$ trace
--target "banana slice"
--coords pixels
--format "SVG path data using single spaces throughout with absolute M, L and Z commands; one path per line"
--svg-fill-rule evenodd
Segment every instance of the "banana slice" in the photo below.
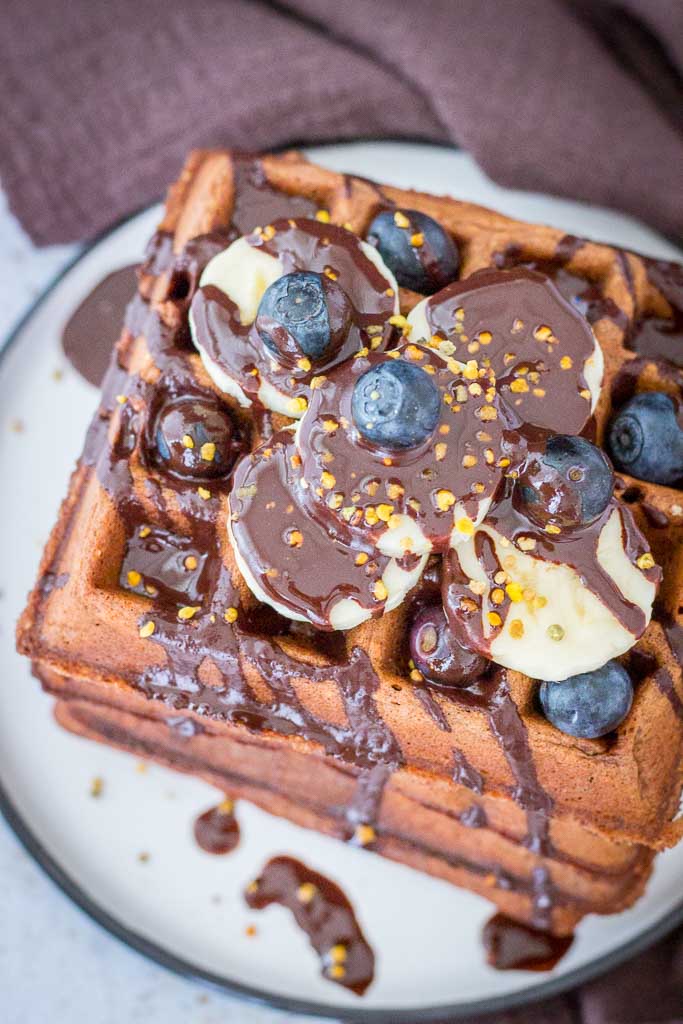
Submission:
M 493 527 L 484 524 L 470 541 L 451 550 L 445 559 L 443 591 L 444 605 L 450 624 L 460 641 L 497 663 L 540 680 L 560 680 L 595 669 L 630 649 L 649 623 L 659 574 L 649 553 L 643 550 L 633 561 L 634 543 L 645 543 L 630 522 L 624 523 L 625 510 L 613 503 L 593 533 L 587 533 L 581 543 L 581 569 L 560 560 L 563 556 L 562 543 L 555 543 L 552 560 L 525 552 Z M 575 544 L 568 549 L 572 559 L 579 549 Z M 626 534 L 628 538 L 629 557 L 623 541 Z M 528 547 L 526 536 L 520 542 Z
M 510 271 L 483 270 L 419 302 L 408 315 L 412 341 L 427 345 L 443 356 L 466 362 L 473 357 L 488 360 L 495 372 L 498 392 L 510 412 L 522 421 L 561 433 L 579 433 L 599 401 L 604 370 L 604 357 L 598 341 L 586 319 L 563 298 L 551 280 L 534 271 L 520 268 Z
M 366 345 L 382 347 L 388 335 L 387 320 L 398 311 L 398 285 L 376 249 L 341 227 L 303 219 L 281 220 L 237 240 L 208 263 L 200 279 L 199 290 L 192 303 L 189 317 L 192 339 L 212 380 L 223 392 L 232 396 L 246 408 L 256 399 L 271 411 L 297 419 L 305 412 L 312 381 Z M 351 302 L 352 314 L 346 337 L 316 362 L 302 355 L 299 360 L 276 359 L 263 343 L 254 324 L 264 292 L 283 275 L 296 271 L 309 271 L 320 274 L 335 282 Z
M 411 555 L 399 560 L 383 556 L 371 545 L 358 543 L 349 548 L 333 537 L 309 515 L 306 505 L 306 490 L 297 471 L 297 455 L 289 432 L 282 432 L 242 461 L 237 470 L 230 497 L 229 538 L 239 570 L 255 598 L 268 604 L 285 617 L 310 623 L 321 630 L 347 630 L 397 607 L 419 580 L 428 556 Z

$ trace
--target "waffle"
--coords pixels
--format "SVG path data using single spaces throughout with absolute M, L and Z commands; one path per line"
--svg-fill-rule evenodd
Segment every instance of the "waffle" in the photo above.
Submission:
M 655 616 L 637 645 L 622 659 L 636 683 L 633 709 L 617 731 L 599 740 L 575 739 L 556 730 L 537 709 L 535 680 L 497 667 L 474 688 L 443 690 L 410 678 L 406 632 L 414 603 L 439 592 L 440 558 L 432 555 L 418 586 L 398 609 L 343 633 L 325 633 L 284 618 L 254 598 L 237 568 L 223 524 L 228 514 L 226 484 L 170 481 L 149 459 L 150 428 L 161 394 L 207 396 L 217 392 L 188 338 L 187 312 L 205 262 L 235 238 L 278 217 L 316 217 L 364 235 L 373 216 L 385 207 L 418 210 L 437 220 L 459 244 L 462 278 L 484 268 L 529 266 L 551 276 L 564 295 L 581 303 L 605 355 L 605 380 L 593 425 L 600 444 L 614 403 L 641 389 L 680 391 L 682 374 L 660 358 L 658 328 L 670 322 L 677 271 L 664 264 L 448 198 L 405 191 L 319 168 L 295 153 L 257 158 L 223 151 L 194 152 L 169 193 L 164 218 L 148 249 L 96 416 L 40 567 L 38 580 L 18 627 L 18 643 L 45 689 L 56 697 L 56 718 L 65 728 L 187 772 L 306 827 L 325 832 L 479 893 L 516 919 L 564 936 L 586 912 L 611 913 L 631 904 L 643 890 L 656 852 L 674 843 L 683 831 L 677 820 L 683 764 L 683 685 L 678 657 L 683 599 L 683 511 L 680 491 L 621 476 L 616 482 L 665 573 Z M 287 422 L 226 400 L 240 443 L 254 447 Z M 401 313 L 409 312 L 422 296 L 401 288 Z M 189 621 L 178 622 L 178 606 L 200 607 Z M 148 572 L 135 573 L 141 557 Z

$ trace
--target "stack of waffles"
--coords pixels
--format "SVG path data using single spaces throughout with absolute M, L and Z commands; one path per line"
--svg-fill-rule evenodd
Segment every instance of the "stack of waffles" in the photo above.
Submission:
M 223 151 L 194 152 L 169 194 L 164 217 L 150 244 L 96 414 L 18 629 L 18 644 L 46 691 L 56 698 L 56 719 L 67 729 L 197 776 L 268 811 L 472 890 L 517 920 L 565 936 L 587 912 L 612 913 L 630 905 L 644 889 L 656 852 L 676 842 L 683 759 L 683 684 L 677 654 L 683 598 L 683 496 L 674 488 L 617 475 L 615 500 L 636 523 L 641 565 L 656 585 L 655 561 L 663 571 L 654 610 L 618 657 L 635 684 L 632 708 L 619 727 L 596 739 L 571 736 L 549 722 L 538 705 L 539 674 L 513 658 L 488 653 L 487 670 L 462 686 L 434 685 L 412 662 L 408 636 L 417 610 L 441 598 L 447 564 L 457 590 L 466 567 L 436 543 L 406 554 L 398 569 L 410 579 L 393 608 L 375 560 L 374 609 L 333 630 L 319 599 L 316 614 L 287 614 L 303 605 L 260 579 L 238 532 L 255 510 L 274 536 L 291 509 L 278 505 L 273 519 L 248 475 L 270 449 L 289 451 L 306 440 L 306 408 L 317 400 L 310 376 L 280 387 L 287 400 L 274 413 L 254 393 L 222 383 L 213 360 L 193 345 L 203 324 L 219 331 L 221 317 L 197 303 L 202 291 L 211 299 L 206 267 L 246 236 L 267 247 L 288 233 L 304 232 L 326 251 L 333 283 L 335 231 L 362 240 L 379 212 L 389 211 L 400 227 L 418 212 L 434 220 L 457 247 L 459 285 L 481 270 L 514 277 L 520 267 L 546 276 L 594 333 L 604 358 L 604 379 L 587 430 L 600 447 L 615 408 L 635 394 L 656 389 L 680 398 L 682 374 L 655 347 L 677 315 L 672 297 L 680 272 L 669 266 L 448 198 L 404 191 L 322 169 L 291 153 L 257 158 Z M 411 330 L 424 295 L 392 284 L 388 275 L 379 352 L 426 341 Z M 307 569 L 329 583 L 325 552 L 317 550 Z M 307 535 L 291 528 L 286 543 L 304 558 Z M 375 354 L 372 332 L 359 357 L 368 366 Z M 184 429 L 188 408 L 204 433 Z M 501 605 L 502 628 L 515 611 Z M 483 584 L 470 594 L 478 610 Z M 419 248 L 426 240 L 413 230 L 411 241 Z M 363 540 L 350 544 L 363 560 Z

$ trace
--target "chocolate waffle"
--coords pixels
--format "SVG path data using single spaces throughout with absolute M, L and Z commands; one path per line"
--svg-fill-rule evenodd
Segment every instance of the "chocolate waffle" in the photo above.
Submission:
M 672 363 L 671 332 L 680 313 L 681 269 L 448 198 L 405 191 L 319 168 L 294 153 L 257 158 L 213 150 L 193 153 L 169 195 L 162 224 L 150 243 L 95 418 L 18 629 L 18 644 L 56 704 L 58 722 L 73 731 L 191 773 L 297 823 L 359 845 L 482 894 L 510 916 L 561 936 L 588 912 L 610 913 L 632 904 L 644 887 L 656 852 L 677 841 L 683 757 L 683 685 L 679 661 L 683 596 L 683 500 L 680 490 L 620 475 L 615 491 L 632 513 L 663 573 L 653 617 L 635 645 L 619 657 L 634 682 L 633 706 L 620 726 L 598 739 L 577 738 L 556 729 L 539 710 L 537 680 L 495 663 L 469 686 L 434 686 L 410 662 L 409 621 L 426 602 L 441 600 L 442 554 L 425 551 L 418 580 L 392 611 L 380 587 L 377 612 L 346 630 L 329 631 L 319 593 L 334 552 L 320 549 L 305 567 L 320 610 L 314 624 L 281 614 L 248 587 L 228 537 L 232 461 L 249 451 L 290 450 L 292 418 L 219 388 L 189 339 L 188 312 L 198 321 L 202 273 L 213 258 L 258 226 L 257 243 L 270 244 L 277 232 L 304 230 L 325 242 L 338 228 L 364 239 L 378 214 L 425 214 L 443 228 L 455 249 L 453 272 L 462 280 L 488 269 L 546 275 L 591 325 L 605 359 L 604 384 L 587 430 L 601 446 L 612 412 L 635 394 L 652 390 L 680 396 L 682 373 Z M 405 318 L 424 295 L 401 287 L 399 314 L 378 305 L 377 356 L 408 343 Z M 224 442 L 203 466 L 203 448 L 182 432 L 188 402 L 197 424 Z M 296 403 L 311 385 L 310 364 L 279 382 L 282 395 Z M 415 229 L 412 237 L 429 279 L 429 237 Z M 260 372 L 245 356 L 238 369 L 244 387 Z M 356 534 L 338 549 L 366 553 Z M 255 494 L 240 476 L 244 508 Z

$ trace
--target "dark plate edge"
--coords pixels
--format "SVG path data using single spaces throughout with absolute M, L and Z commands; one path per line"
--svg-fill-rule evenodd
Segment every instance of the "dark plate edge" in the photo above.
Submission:
M 441 1022 L 513 1009 L 554 997 L 595 978 L 642 952 L 683 922 L 683 900 L 658 922 L 633 939 L 594 962 L 576 969 L 568 974 L 507 995 L 455 1005 L 432 1006 L 414 1010 L 396 1009 L 350 1009 L 277 996 L 205 970 L 179 957 L 124 925 L 98 904 L 60 865 L 23 818 L 0 779 L 0 812 L 26 851 L 61 891 L 93 921 L 128 947 L 178 975 L 224 993 L 235 995 L 252 1003 L 291 1012 L 365 1024 L 421 1024 L 425 1022 Z M 77 264 L 118 229 L 156 204 L 152 203 L 143 206 L 122 218 L 94 238 L 64 267 L 34 301 L 11 329 L 0 349 L 0 370 L 5 356 L 16 343 L 38 309 Z M 352 140 L 357 141 L 387 141 L 383 140 Z

